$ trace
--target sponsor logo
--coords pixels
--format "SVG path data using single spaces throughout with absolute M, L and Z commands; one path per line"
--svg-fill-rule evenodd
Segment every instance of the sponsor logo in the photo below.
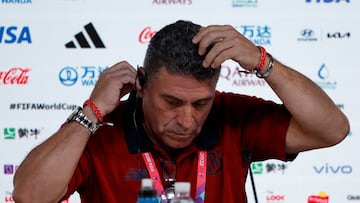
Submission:
M 149 42 L 154 35 L 155 35 L 157 31 L 153 30 L 152 29 L 150 26 L 145 27 L 143 30 L 142 29 L 139 35 L 138 40 L 141 44 L 145 44 Z
M 336 104 L 336 105 L 338 108 L 343 110 L 344 108 L 345 110 L 345 105 L 343 104 Z
M 77 67 L 67 66 L 60 70 L 59 75 L 58 75 L 60 83 L 64 85 L 65 86 L 71 86 L 75 85 L 79 80 L 81 84 L 83 86 L 94 86 L 96 83 L 100 75 L 104 70 L 108 68 L 108 66 L 81 66 Z
M 271 27 L 267 25 L 262 26 L 256 25 L 242 25 L 234 28 L 236 28 L 236 29 L 251 41 L 252 41 L 254 44 L 263 46 L 267 45 L 271 45 L 271 38 L 272 36 L 271 31 Z
M 75 68 L 71 67 L 64 67 L 59 73 L 59 79 L 62 84 L 66 86 L 71 86 L 75 84 L 77 82 L 78 78 L 78 73 Z
M 8 140 L 15 139 L 16 135 L 16 129 L 14 128 L 4 128 L 4 139 Z
M 27 26 L 22 27 L 14 26 L 7 27 L 3 26 L 0 26 L 0 44 L 4 43 L 5 44 L 19 44 L 26 43 L 31 44 L 32 42 L 30 31 L 30 28 Z
M 336 89 L 337 87 L 337 81 L 333 81 L 329 79 L 330 77 L 330 71 L 328 67 L 324 64 L 322 64 L 318 70 L 317 74 L 320 81 L 316 81 L 317 84 L 323 89 Z
M 235 7 L 257 7 L 258 1 L 259 0 L 233 0 L 232 2 L 232 6 Z
M 232 86 L 240 87 L 259 86 L 267 86 L 267 84 L 264 80 L 259 78 L 254 74 L 245 71 L 239 66 L 231 67 L 226 65 L 222 65 L 220 74 L 220 78 L 224 81 L 231 83 Z
M 351 33 L 349 32 L 331 31 L 333 32 L 323 32 L 323 31 L 319 29 L 315 30 L 310 28 L 304 28 L 306 29 L 302 29 L 299 33 L 299 38 L 298 36 L 297 41 L 302 42 L 316 42 L 324 40 L 333 40 L 348 39 L 351 37 Z
M 346 199 L 350 201 L 360 201 L 360 195 L 354 195 L 350 194 L 349 196 L 348 194 Z
M 5 202 L 15 202 L 12 196 L 12 193 L 7 191 L 5 193 Z
M 318 166 L 313 166 L 314 171 L 318 174 L 335 174 L 333 175 L 340 174 L 351 174 L 353 170 L 352 166 L 350 165 L 332 165 L 328 163 L 325 163 L 325 164 Z
M 349 32 L 342 33 L 340 32 L 333 32 L 331 33 L 327 33 L 327 38 L 330 39 L 347 39 L 351 37 L 351 33 Z
M 152 4 L 155 5 L 153 4 L 158 5 L 190 5 L 192 4 L 192 0 L 152 0 Z
M 283 175 L 286 169 L 287 169 L 287 165 L 284 163 L 278 163 L 268 162 L 268 164 L 267 162 L 265 166 L 266 168 L 266 172 L 269 173 L 274 173 L 281 172 Z
M 252 164 L 251 162 L 251 167 L 253 174 L 265 174 L 263 173 L 270 174 L 280 174 L 278 173 L 284 174 L 286 169 L 288 167 L 286 163 L 280 162 L 265 162 L 267 163 L 261 162 L 253 162 Z
M 35 140 L 37 139 L 39 134 L 40 134 L 41 130 L 40 128 L 24 128 L 22 127 L 17 129 L 13 127 L 7 127 L 3 129 L 4 135 L 4 139 L 7 140 L 14 140 L 16 137 L 17 134 L 20 139 L 25 138 L 29 139 L 30 138 L 34 138 Z
M 311 29 L 306 28 L 306 29 L 301 30 L 300 33 L 300 38 L 299 36 L 297 40 L 300 41 L 313 42 L 318 41 L 318 37 L 316 35 L 315 31 Z
M 329 203 L 329 196 L 324 192 L 320 192 L 319 195 L 312 195 L 308 197 L 308 203 Z
M 18 165 L 8 164 L 4 164 L 4 174 L 9 175 L 11 175 L 15 173 L 18 167 Z
M 32 4 L 32 0 L 1 0 L 1 3 L 4 4 Z
M 0 86 L 1 84 L 6 85 L 24 85 L 28 84 L 28 80 L 29 78 L 28 73 L 29 73 L 31 69 L 29 68 L 14 67 L 12 68 L 11 68 L 7 71 L 0 71 Z
M 9 105 L 9 109 L 12 110 L 74 110 L 77 106 L 76 104 L 60 103 L 46 104 L 48 103 L 12 103 Z
M 285 202 L 285 195 L 273 194 L 275 193 L 271 191 L 267 191 L 268 194 L 266 196 L 266 202 L 269 203 L 281 203 Z
M 85 30 L 85 32 L 95 48 L 105 48 L 105 46 L 95 28 L 91 22 L 84 26 Z M 74 36 L 77 43 L 80 48 L 92 48 L 89 43 L 84 32 L 80 32 L 74 35 Z M 77 48 L 77 47 L 74 41 L 71 41 L 65 44 L 66 49 L 67 48 Z
M 305 0 L 306 3 L 338 3 L 343 2 L 350 3 L 350 0 Z
M 261 162 L 253 162 L 255 163 L 251 163 L 251 169 L 253 174 L 263 174 L 263 163 Z

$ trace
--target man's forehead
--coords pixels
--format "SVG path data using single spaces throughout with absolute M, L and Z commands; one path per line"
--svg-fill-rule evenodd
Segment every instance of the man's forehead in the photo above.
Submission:
M 213 98 L 215 93 L 215 87 L 210 80 L 198 81 L 194 77 L 185 75 L 175 74 L 168 73 L 167 71 L 163 71 L 151 82 L 150 87 L 151 91 L 156 91 L 162 96 L 167 98 L 171 98 L 178 99 L 184 101 L 191 101 L 191 102 L 204 99 Z

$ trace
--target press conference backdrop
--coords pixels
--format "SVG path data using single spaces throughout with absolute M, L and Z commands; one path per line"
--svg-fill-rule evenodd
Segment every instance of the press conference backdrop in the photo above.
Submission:
M 360 73 L 359 50 L 360 1 L 350 0 L 139 0 L 135 1 L 107 0 L 101 1 L 89 0 L 0 0 L 0 147 L 0 202 L 12 202 L 12 179 L 18 166 L 30 150 L 53 134 L 77 105 L 81 105 L 88 97 L 101 72 L 122 60 L 127 60 L 134 66 L 142 64 L 149 40 L 160 28 L 179 19 L 189 20 L 205 26 L 212 24 L 229 24 L 257 45 L 264 46 L 274 57 L 306 75 L 320 86 L 349 118 L 351 126 L 351 131 L 345 141 L 335 147 L 302 153 L 291 163 L 269 160 L 252 164 L 258 201 L 262 203 L 330 203 L 360 202 L 359 124 L 359 77 Z M 226 61 L 222 67 L 218 90 L 248 94 L 281 102 L 264 81 L 255 76 L 237 72 L 242 68 L 231 61 Z M 255 202 L 249 179 L 246 186 L 249 202 Z M 81 201 L 76 193 L 67 201 L 73 203 Z

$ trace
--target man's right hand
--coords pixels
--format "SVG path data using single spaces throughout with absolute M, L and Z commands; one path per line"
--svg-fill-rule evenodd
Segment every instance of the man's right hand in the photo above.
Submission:
M 100 111 L 103 116 L 107 115 L 115 109 L 119 104 L 122 97 L 127 94 L 135 88 L 136 73 L 136 69 L 132 66 L 126 61 L 122 61 L 107 69 L 102 72 L 97 83 L 96 84 L 91 94 L 90 98 L 96 105 Z

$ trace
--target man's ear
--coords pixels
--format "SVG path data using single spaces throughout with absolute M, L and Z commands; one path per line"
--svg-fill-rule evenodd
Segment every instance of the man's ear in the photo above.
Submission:
M 143 93 L 143 89 L 145 82 L 145 72 L 143 67 L 139 67 L 137 68 L 136 85 L 136 89 L 138 96 L 142 97 Z

